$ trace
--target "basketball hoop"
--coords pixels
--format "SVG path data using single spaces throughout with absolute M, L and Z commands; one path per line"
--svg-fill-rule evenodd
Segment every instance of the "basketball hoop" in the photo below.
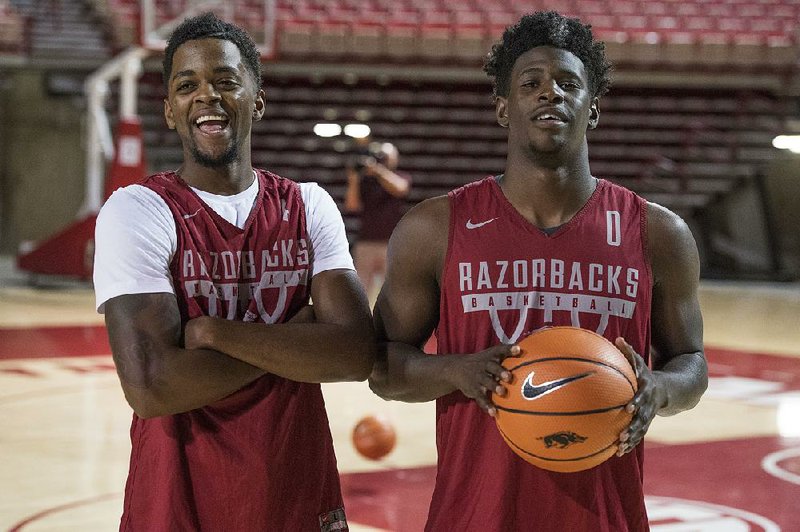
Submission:
M 165 49 L 168 37 L 184 19 L 210 11 L 222 19 L 240 26 L 248 32 L 255 42 L 263 58 L 270 59 L 275 55 L 275 32 L 277 12 L 275 0 L 174 0 L 167 2 L 163 0 L 141 0 L 139 13 L 141 46 L 153 52 L 160 53 Z

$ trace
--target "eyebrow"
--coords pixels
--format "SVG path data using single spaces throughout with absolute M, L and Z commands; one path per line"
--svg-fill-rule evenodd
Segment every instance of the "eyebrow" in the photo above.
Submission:
M 580 79 L 581 77 L 579 73 L 569 68 L 558 68 L 556 71 L 557 74 L 566 74 L 574 77 Z M 521 76 L 528 73 L 539 73 L 544 72 L 545 69 L 542 67 L 531 66 L 522 70 L 519 74 Z
M 236 75 L 240 75 L 239 70 L 232 67 L 226 66 L 221 66 L 213 69 L 214 74 L 223 73 L 228 73 Z M 196 74 L 195 70 L 187 69 L 175 73 L 172 78 L 173 79 L 186 76 L 191 76 Z

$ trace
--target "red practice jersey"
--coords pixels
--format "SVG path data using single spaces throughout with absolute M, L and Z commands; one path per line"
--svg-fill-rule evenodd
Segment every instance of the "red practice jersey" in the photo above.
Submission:
M 513 343 L 544 326 L 575 326 L 592 330 L 612 340 L 621 335 L 646 358 L 650 344 L 651 272 L 646 252 L 646 202 L 630 191 L 602 179 L 584 207 L 571 220 L 549 235 L 528 222 L 506 199 L 495 178 L 487 178 L 450 192 L 450 222 L 448 250 L 441 283 L 440 321 L 436 331 L 439 354 L 474 353 L 502 343 Z M 648 529 L 642 486 L 643 447 L 584 472 L 560 473 L 541 470 L 515 455 L 501 437 L 493 419 L 459 391 L 437 399 L 437 421 L 438 473 L 426 531 L 581 531 L 604 532 L 640 531 Z
M 260 530 L 325 531 L 346 529 L 333 444 L 319 384 L 298 383 L 268 373 L 233 394 L 210 405 L 180 414 L 143 420 L 134 414 L 131 430 L 132 450 L 121 526 L 123 530 L 159 531 L 200 530 L 253 531 Z M 267 172 L 258 171 L 259 191 L 252 211 L 242 230 L 226 221 L 200 199 L 174 172 L 152 175 L 142 183 L 163 198 L 175 218 L 178 245 L 170 269 L 183 322 L 201 315 L 269 324 L 284 322 L 309 301 L 309 248 L 304 207 L 297 184 Z

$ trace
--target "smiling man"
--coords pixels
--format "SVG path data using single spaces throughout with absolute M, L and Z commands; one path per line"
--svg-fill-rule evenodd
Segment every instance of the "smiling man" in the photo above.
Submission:
M 131 430 L 132 452 L 120 529 L 149 531 L 204 530 L 343 530 L 347 529 L 332 441 L 319 382 L 367 379 L 376 352 L 368 304 L 349 255 L 343 222 L 331 197 L 314 183 L 297 184 L 251 165 L 251 127 L 265 113 L 259 53 L 248 34 L 208 13 L 183 22 L 170 37 L 164 57 L 165 121 L 181 138 L 184 162 L 177 170 L 156 174 L 114 193 L 100 212 L 96 230 L 95 285 L 98 310 L 104 312 L 114 358 L 123 391 L 134 412 Z
M 506 172 L 489 177 L 418 205 L 402 220 L 390 239 L 388 273 L 374 311 L 377 334 L 385 343 L 369 381 L 372 389 L 383 398 L 413 402 L 436 400 L 438 468 L 426 531 L 572 531 L 612 532 L 648 530 L 643 497 L 643 445 L 639 445 L 655 414 L 670 415 L 695 406 L 705 389 L 708 375 L 702 347 L 702 320 L 697 297 L 699 263 L 696 245 L 685 223 L 675 214 L 590 173 L 586 132 L 599 124 L 599 98 L 609 89 L 609 68 L 602 43 L 594 41 L 590 27 L 550 11 L 527 15 L 508 29 L 489 55 L 484 71 L 493 79 L 497 123 L 508 130 Z M 512 453 L 495 426 L 492 393 L 505 394 L 510 375 L 499 362 L 520 352 L 515 343 L 530 332 L 548 326 L 575 326 L 592 330 L 615 342 L 636 368 L 639 390 L 627 408 L 635 414 L 629 428 L 620 434 L 618 455 L 590 470 L 574 473 L 555 473 L 536 468 Z M 433 331 L 438 339 L 438 354 L 429 356 L 420 349 Z

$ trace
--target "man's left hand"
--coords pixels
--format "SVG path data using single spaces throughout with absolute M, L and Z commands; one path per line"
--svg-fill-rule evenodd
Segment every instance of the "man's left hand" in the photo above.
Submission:
M 615 342 L 618 349 L 625 355 L 635 372 L 637 379 L 638 389 L 634 397 L 626 406 L 626 410 L 634 415 L 629 427 L 620 434 L 617 456 L 621 456 L 633 450 L 641 441 L 648 430 L 651 423 L 660 409 L 666 401 L 665 391 L 656 372 L 651 371 L 641 356 L 622 338 L 617 338 Z

